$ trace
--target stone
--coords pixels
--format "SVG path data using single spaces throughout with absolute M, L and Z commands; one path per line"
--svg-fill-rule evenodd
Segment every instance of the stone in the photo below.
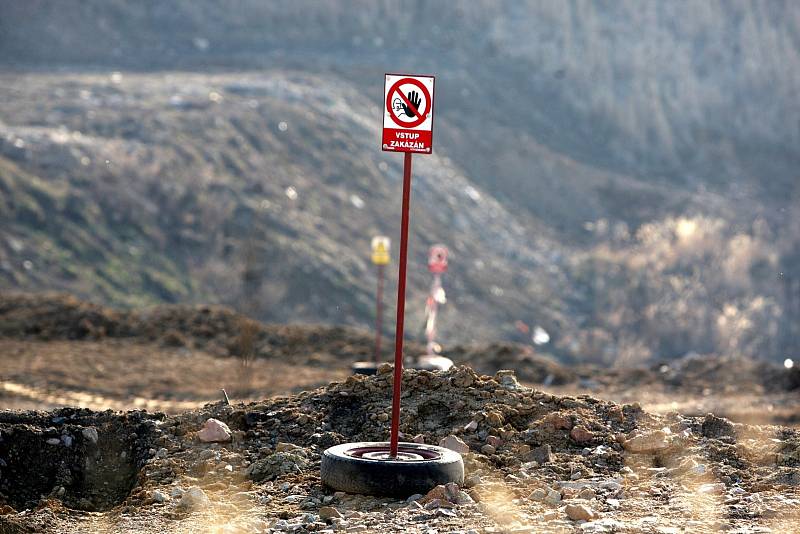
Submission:
M 466 492 L 462 490 L 460 490 L 457 495 L 454 503 L 460 505 L 465 505 L 472 504 L 476 501 Z
M 495 379 L 503 388 L 511 390 L 518 390 L 522 388 L 517 379 L 513 370 L 498 370 L 494 377 Z
M 471 474 L 473 475 L 466 476 L 464 480 L 463 487 L 468 488 L 472 488 L 476 486 L 482 482 L 482 480 L 480 476 L 476 474 Z
M 573 427 L 573 423 L 570 417 L 561 414 L 557 412 L 553 412 L 544 417 L 543 422 L 546 425 L 550 426 L 556 430 L 569 430 Z
M 582 504 L 567 504 L 565 511 L 569 518 L 574 521 L 580 521 L 578 520 L 588 521 L 597 517 L 597 513 L 589 507 Z
M 570 437 L 577 443 L 586 443 L 592 441 L 594 437 L 593 433 L 589 431 L 589 430 L 582 426 L 576 426 L 571 429 L 570 433 Z
M 464 388 L 472 386 L 475 380 L 474 373 L 470 368 L 466 367 L 462 367 L 456 370 L 455 376 L 451 379 L 452 383 L 455 387 Z
M 377 420 L 381 422 L 386 422 L 389 420 L 389 416 L 388 414 L 384 412 L 377 415 Z
M 389 363 L 383 363 L 378 366 L 377 371 L 376 371 L 378 375 L 388 374 L 392 372 L 393 370 L 393 365 Z
M 541 464 L 550 463 L 555 459 L 550 445 L 546 444 L 535 448 L 531 450 L 528 456 L 529 459 L 536 462 L 541 465 Z
M 727 487 L 722 483 L 708 483 L 700 485 L 697 489 L 697 493 L 704 494 L 714 494 L 718 495 L 724 493 Z
M 285 451 L 287 452 L 277 452 L 255 462 L 246 468 L 245 474 L 251 478 L 254 482 L 261 482 L 267 480 L 271 480 L 292 473 L 301 473 L 308 465 L 308 460 L 300 454 L 296 452 Z
M 456 502 L 460 489 L 458 485 L 452 482 L 445 484 L 445 497 L 449 502 L 454 503 Z
M 709 413 L 706 416 L 702 424 L 702 435 L 706 437 L 718 439 L 721 438 L 735 438 L 735 431 L 732 423 L 728 419 L 721 418 Z
M 439 442 L 439 446 L 452 450 L 461 454 L 465 454 L 470 450 L 468 445 L 458 437 L 454 435 L 450 435 L 444 438 Z
M 206 419 L 206 421 L 200 431 L 198 431 L 197 436 L 200 441 L 206 443 L 219 443 L 230 442 L 232 434 L 228 426 L 223 422 L 213 418 Z
M 502 443 L 502 441 L 499 437 L 490 435 L 486 439 L 486 443 L 494 447 L 495 447 L 495 449 L 499 448 Z
M 196 486 L 192 486 L 182 495 L 178 504 L 178 508 L 185 511 L 196 511 L 204 509 L 210 506 L 210 501 L 205 492 L 200 488 Z
M 99 437 L 96 428 L 92 427 L 87 427 L 82 430 L 82 434 L 83 438 L 89 441 L 95 445 L 98 441 Z
M 420 434 L 416 434 L 412 439 L 412 442 L 422 444 L 426 443 L 425 442 L 425 440 L 424 435 Z
M 424 497 L 422 494 L 414 494 L 410 496 L 406 499 L 407 504 L 408 503 L 415 502 L 419 500 Z
M 577 496 L 579 499 L 588 500 L 594 499 L 596 497 L 596 493 L 595 492 L 592 488 L 587 487 L 579 491 L 579 492 Z
M 329 506 L 324 506 L 319 509 L 319 516 L 322 520 L 327 521 L 336 518 L 340 519 L 344 517 L 336 508 Z
M 670 444 L 667 434 L 662 430 L 657 430 L 647 433 L 638 433 L 627 439 L 622 444 L 626 451 L 636 454 L 652 454 L 669 448 Z
M 495 447 L 491 445 L 487 444 L 481 447 L 481 451 L 483 454 L 490 455 L 494 454 L 496 451 Z
M 465 424 L 464 431 L 467 432 L 472 432 L 476 431 L 478 427 L 478 423 L 475 420 L 471 421 L 466 425 Z
M 544 502 L 548 504 L 553 506 L 557 505 L 561 502 L 562 496 L 559 491 L 553 489 L 549 489 L 545 497 Z
M 610 518 L 607 518 L 584 523 L 579 526 L 581 533 L 590 534 L 609 534 L 624 531 L 626 526 L 624 523 Z M 662 527 L 657 532 L 666 534 L 669 532 L 671 527 Z M 681 530 L 676 529 L 675 532 L 679 532 L 684 530 Z M 715 533 L 718 529 L 714 529 Z
M 544 512 L 542 515 L 542 519 L 545 521 L 552 521 L 558 519 L 558 512 L 555 510 L 551 510 Z
M 301 447 L 290 443 L 280 442 L 276 445 L 275 450 L 277 452 L 283 452 L 300 450 Z
M 427 502 L 423 507 L 424 509 L 428 510 L 432 510 L 441 507 L 445 501 L 441 499 L 437 498 L 436 498 Z
M 426 504 L 436 500 L 438 501 L 447 500 L 447 492 L 444 485 L 437 485 L 429 491 L 426 495 L 416 501 L 422 504 Z
M 543 502 L 547 495 L 547 491 L 543 488 L 536 488 L 528 497 L 529 499 L 540 502 Z
M 54 445 L 52 446 L 58 445 L 62 442 L 61 441 L 59 438 L 50 438 L 46 440 L 46 443 L 49 445 Z
M 151 496 L 154 502 L 158 503 L 162 503 L 170 499 L 169 495 L 168 495 L 157 489 L 152 492 Z
M 487 413 L 486 418 L 487 422 L 493 427 L 497 427 L 501 426 L 504 422 L 504 418 L 500 413 L 492 411 L 492 412 Z

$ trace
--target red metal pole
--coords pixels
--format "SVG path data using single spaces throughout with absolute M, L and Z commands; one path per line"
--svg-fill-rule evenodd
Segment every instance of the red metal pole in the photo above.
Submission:
M 406 284 L 406 273 L 408 241 L 409 212 L 411 187 L 412 153 L 406 151 L 404 162 L 402 213 L 401 220 L 401 235 L 397 303 L 394 373 L 390 447 L 390 457 L 396 457 L 398 452 L 401 384 L 403 371 L 403 354 L 404 316 Z
M 375 366 L 379 365 L 381 353 L 383 305 L 384 268 L 384 264 L 380 264 L 376 267 L 378 268 L 378 282 L 376 300 L 376 336 L 375 359 Z

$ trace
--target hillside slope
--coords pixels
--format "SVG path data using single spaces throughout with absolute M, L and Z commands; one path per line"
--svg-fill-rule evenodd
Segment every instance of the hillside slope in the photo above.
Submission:
M 791 344 L 800 289 L 786 251 L 795 248 L 799 125 L 800 14 L 791 2 L 691 2 L 682 4 L 495 2 L 237 2 L 233 9 L 216 0 L 170 2 L 71 1 L 7 3 L 0 7 L 0 189 L 0 286 L 18 289 L 59 289 L 117 304 L 149 302 L 221 302 L 268 320 L 371 324 L 373 273 L 365 258 L 369 236 L 380 231 L 397 238 L 400 160 L 377 150 L 381 83 L 384 70 L 434 72 L 437 76 L 436 154 L 415 159 L 410 335 L 419 334 L 423 299 L 429 280 L 422 267 L 426 245 L 441 241 L 453 249 L 452 271 L 444 281 L 450 297 L 441 328 L 445 342 L 519 337 L 513 321 L 543 325 L 552 335 L 551 351 L 564 356 L 615 361 L 622 353 L 641 359 L 723 351 L 779 358 Z

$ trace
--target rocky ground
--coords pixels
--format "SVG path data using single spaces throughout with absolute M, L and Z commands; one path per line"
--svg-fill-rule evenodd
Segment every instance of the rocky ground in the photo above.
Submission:
M 451 347 L 446 353 L 461 365 L 446 373 L 405 371 L 402 424 L 403 439 L 445 444 L 465 453 L 466 479 L 463 487 L 436 488 L 430 495 L 396 499 L 347 495 L 322 487 L 319 477 L 320 451 L 339 442 L 386 439 L 390 422 L 391 366 L 385 365 L 375 377 L 349 376 L 351 362 L 370 358 L 373 339 L 368 332 L 332 327 L 262 325 L 224 308 L 170 306 L 141 311 L 116 311 L 61 296 L 3 295 L 0 299 L 0 495 L 0 532 L 400 532 L 798 532 L 800 492 L 799 382 L 797 369 L 742 359 L 694 356 L 638 368 L 603 369 L 591 366 L 565 366 L 520 344 Z M 223 422 L 209 437 L 209 418 Z M 422 349 L 410 342 L 409 355 Z
M 142 409 L 176 413 L 221 399 L 223 387 L 232 399 L 250 401 L 309 390 L 348 376 L 352 362 L 373 359 L 374 337 L 370 332 L 350 328 L 313 325 L 271 325 L 255 322 L 224 307 L 194 306 L 162 306 L 126 312 L 92 304 L 68 296 L 1 293 L 0 298 L 0 407 L 7 409 L 50 409 L 67 405 L 98 409 Z M 444 353 L 458 364 L 467 364 L 480 373 L 490 375 L 501 369 L 514 369 L 521 383 L 556 394 L 588 394 L 621 403 L 639 402 L 646 411 L 660 413 L 675 411 L 688 415 L 702 415 L 711 412 L 745 423 L 796 425 L 800 422 L 800 365 L 789 368 L 770 362 L 739 358 L 690 355 L 681 359 L 634 367 L 601 367 L 590 365 L 564 365 L 529 346 L 511 343 L 447 346 Z M 425 350 L 419 343 L 406 342 L 406 355 L 411 356 Z M 391 360 L 388 341 L 381 358 Z
M 0 532 L 167 532 L 719 532 L 791 532 L 797 529 L 800 498 L 800 433 L 783 427 L 739 425 L 718 417 L 653 416 L 634 404 L 621 405 L 584 396 L 560 397 L 520 386 L 510 371 L 483 377 L 462 366 L 445 373 L 407 371 L 403 380 L 404 406 L 400 426 L 405 438 L 463 448 L 467 474 L 463 488 L 438 488 L 428 495 L 397 499 L 347 495 L 322 487 L 319 477 L 320 451 L 340 442 L 384 439 L 390 423 L 391 367 L 387 364 L 376 377 L 355 376 L 316 390 L 255 403 L 230 405 L 220 402 L 174 416 L 143 412 L 111 413 L 67 408 L 50 412 L 3 412 L 0 416 L 0 495 L 3 503 Z M 204 429 L 210 417 L 224 423 L 213 436 Z

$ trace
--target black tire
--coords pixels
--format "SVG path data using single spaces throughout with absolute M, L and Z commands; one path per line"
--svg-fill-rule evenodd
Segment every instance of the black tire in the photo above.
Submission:
M 412 369 L 432 371 L 448 371 L 453 365 L 453 361 L 448 358 L 441 356 L 431 356 L 425 355 L 420 357 L 408 367 Z
M 348 443 L 331 447 L 323 452 L 321 462 L 321 479 L 324 484 L 336 490 L 357 494 L 405 497 L 415 494 L 424 494 L 437 485 L 453 482 L 462 485 L 464 477 L 464 465 L 460 454 L 445 448 L 414 443 L 400 443 L 400 451 L 424 452 L 428 454 L 435 453 L 435 458 L 410 461 L 355 457 L 347 452 L 359 449 L 379 448 L 388 449 L 388 442 L 361 442 L 359 443 Z
M 375 375 L 377 372 L 378 365 L 373 362 L 363 361 L 358 362 L 354 362 L 351 368 L 354 374 Z

